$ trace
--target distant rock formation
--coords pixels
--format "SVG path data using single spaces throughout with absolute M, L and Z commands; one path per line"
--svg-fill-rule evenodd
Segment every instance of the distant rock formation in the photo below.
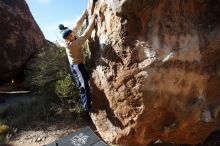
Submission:
M 27 61 L 33 54 L 38 49 L 43 45 L 44 41 L 44 35 L 35 21 L 27 5 L 25 0 L 1 0 L 0 3 L 0 52 L 0 83 L 9 79 L 14 76 L 22 69 L 24 65 Z
M 88 8 L 90 13 L 99 13 L 100 16 L 97 29 L 93 34 L 89 44 L 92 52 L 93 70 L 91 79 L 93 88 L 92 93 L 93 107 L 97 112 L 92 114 L 92 118 L 101 136 L 107 141 L 123 145 L 138 146 L 144 146 L 153 141 L 159 140 L 183 144 L 197 144 L 205 140 L 212 131 L 220 126 L 220 36 L 220 1 L 216 0 L 118 0 L 90 0 Z

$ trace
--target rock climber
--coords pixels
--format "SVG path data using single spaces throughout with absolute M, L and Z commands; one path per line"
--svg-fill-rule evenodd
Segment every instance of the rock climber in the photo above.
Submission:
M 79 19 L 76 23 L 72 29 L 70 29 L 62 24 L 59 25 L 60 33 L 64 40 L 65 38 L 66 46 L 66 52 L 70 64 L 70 68 L 78 87 L 80 91 L 80 94 L 81 102 L 85 111 L 90 112 L 91 110 L 91 100 L 90 93 L 89 80 L 89 76 L 85 68 L 84 63 L 84 58 L 82 46 L 89 37 L 90 37 L 93 30 L 95 26 L 97 14 L 93 14 L 89 22 L 90 22 L 83 34 L 77 37 L 77 33 L 81 27 L 85 19 L 88 18 L 88 14 L 87 10 L 86 10 Z

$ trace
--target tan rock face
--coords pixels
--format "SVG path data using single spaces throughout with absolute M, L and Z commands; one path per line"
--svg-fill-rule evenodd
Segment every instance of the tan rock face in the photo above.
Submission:
M 9 79 L 11 77 L 17 74 L 21 69 L 26 62 L 34 52 L 41 47 L 44 41 L 44 37 L 43 34 L 39 28 L 31 14 L 29 9 L 25 1 L 26 0 L 15 0 L 17 1 L 9 0 L 1 0 L 0 3 L 0 45 L 1 43 L 0 50 L 1 50 L 0 57 L 0 81 Z
M 189 144 L 196 144 L 201 142 L 215 129 L 220 125 L 219 121 L 220 117 L 219 113 L 220 107 L 220 4 L 219 0 L 210 0 L 206 1 L 200 0 L 166 0 L 162 1 L 158 0 L 91 0 L 89 6 L 90 13 L 99 13 L 101 17 L 99 20 L 97 30 L 93 32 L 92 41 L 89 42 L 92 49 L 93 71 L 92 75 L 93 87 L 93 107 L 99 111 L 91 116 L 101 136 L 106 140 L 117 144 L 137 146 L 147 144 L 158 139 L 171 142 Z

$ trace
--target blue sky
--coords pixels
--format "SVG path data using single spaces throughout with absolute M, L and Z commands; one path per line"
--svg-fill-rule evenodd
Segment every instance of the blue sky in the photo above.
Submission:
M 60 42 L 62 40 L 59 33 L 58 25 L 60 24 L 64 24 L 65 26 L 72 27 L 75 22 L 80 16 L 87 7 L 88 1 L 89 0 L 26 0 L 27 4 L 28 4 L 33 16 L 43 32 L 46 38 L 47 39 L 51 41 L 55 42 L 56 40 Z

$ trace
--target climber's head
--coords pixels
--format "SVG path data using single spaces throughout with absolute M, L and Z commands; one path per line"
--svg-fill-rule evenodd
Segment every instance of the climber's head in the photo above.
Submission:
M 72 31 L 72 30 L 67 27 L 63 27 L 65 26 L 62 24 L 59 25 L 60 32 L 63 38 L 64 39 L 69 42 L 71 42 L 76 38 Z

